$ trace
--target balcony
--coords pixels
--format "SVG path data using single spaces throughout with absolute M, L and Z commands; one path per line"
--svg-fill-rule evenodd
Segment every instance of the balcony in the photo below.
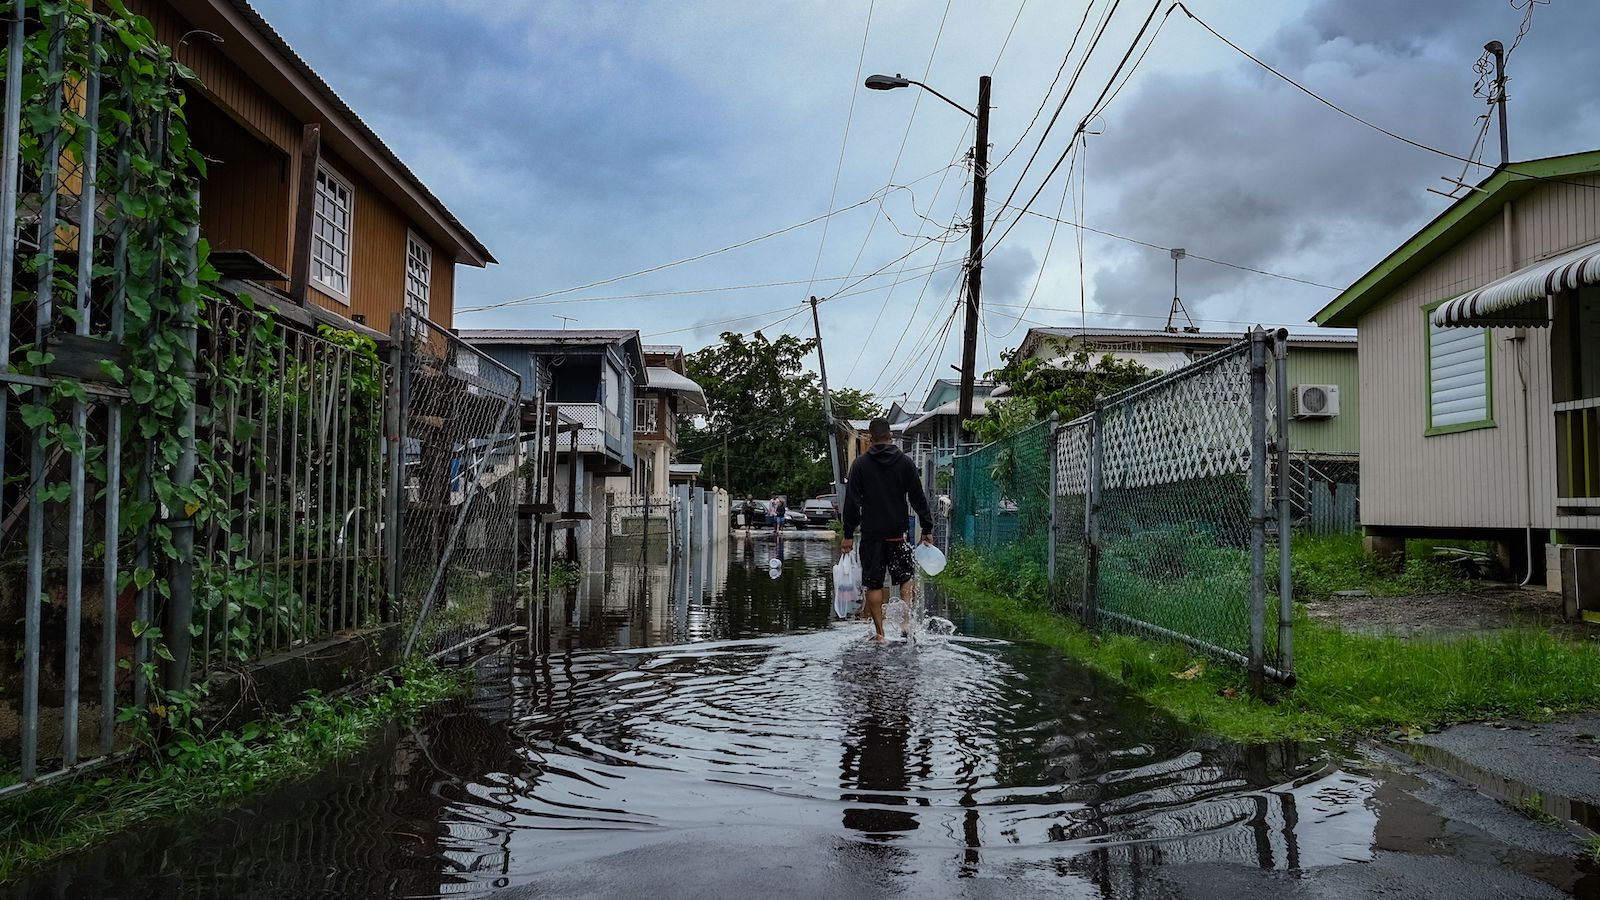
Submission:
M 621 417 L 601 405 L 592 403 L 557 403 L 557 407 L 564 418 L 582 426 L 575 434 L 577 448 L 580 452 L 604 454 L 620 462 L 629 460 L 632 452 L 631 435 L 625 433 Z M 564 440 L 558 447 L 563 451 L 569 446 Z

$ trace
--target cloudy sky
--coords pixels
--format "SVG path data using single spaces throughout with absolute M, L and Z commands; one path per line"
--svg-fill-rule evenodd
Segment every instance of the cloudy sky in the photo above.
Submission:
M 1296 326 L 1449 203 L 1425 190 L 1462 176 L 1464 164 L 1405 145 L 1344 118 L 1250 63 L 1182 13 L 1160 14 L 1132 58 L 1142 60 L 1048 183 L 1044 176 L 1063 154 L 1152 8 L 1151 0 L 658 0 L 340 0 L 255 0 L 259 9 L 497 255 L 500 265 L 458 273 L 457 324 L 464 327 L 573 327 L 638 327 L 651 342 L 704 346 L 724 330 L 811 333 L 805 297 L 843 295 L 820 306 L 831 379 L 890 397 L 918 392 L 959 359 L 960 319 L 948 330 L 970 217 L 970 118 L 923 92 L 857 90 L 860 75 L 903 72 L 971 107 L 979 74 L 994 75 L 988 244 L 979 363 L 985 368 L 1036 324 L 1161 327 L 1172 296 L 1170 246 L 1218 261 L 1184 260 L 1180 293 L 1200 326 L 1231 331 L 1255 322 Z M 1529 0 L 1187 0 L 1191 9 L 1229 39 L 1342 107 L 1424 144 L 1468 156 L 1486 106 L 1473 92 L 1485 40 L 1515 40 Z M 1591 63 L 1600 3 L 1541 1 L 1508 67 L 1512 158 L 1521 159 L 1592 149 L 1600 116 L 1600 68 Z M 752 244 L 636 277 L 610 280 L 761 237 L 848 207 L 846 211 Z M 1053 130 L 1039 138 L 1079 65 L 1083 69 Z M 1084 64 L 1090 37 L 1109 11 L 1102 39 Z M 1057 216 L 1118 237 L 1056 225 Z M 1492 129 L 1484 159 L 1499 156 Z M 1012 213 L 1037 192 L 1028 216 Z

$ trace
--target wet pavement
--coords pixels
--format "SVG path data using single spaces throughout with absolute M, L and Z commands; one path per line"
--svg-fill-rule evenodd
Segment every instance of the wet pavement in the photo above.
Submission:
M 622 562 L 554 602 L 541 641 L 515 643 L 477 661 L 471 699 L 441 704 L 414 727 L 392 727 L 366 752 L 308 782 L 266 792 L 239 808 L 136 832 L 13 887 L 7 897 L 1008 897 L 1598 897 L 1600 878 L 1571 833 L 1541 825 L 1402 757 L 1320 745 L 1240 746 L 1190 731 L 1052 651 L 993 635 L 944 598 L 928 598 L 928 612 L 954 621 L 956 634 L 920 630 L 917 640 L 870 646 L 864 624 L 830 622 L 828 576 L 835 550 L 831 540 L 734 541 L 677 566 Z

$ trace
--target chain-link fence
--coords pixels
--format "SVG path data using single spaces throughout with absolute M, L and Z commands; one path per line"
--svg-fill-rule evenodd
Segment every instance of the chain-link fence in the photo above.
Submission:
M 1043 423 L 956 460 L 955 538 L 1007 572 L 1022 591 L 1033 589 L 1042 570 L 1056 607 L 1088 624 L 1174 639 L 1282 680 L 1292 679 L 1292 646 L 1285 566 L 1269 573 L 1268 541 L 1289 534 L 1289 496 L 1271 489 L 1271 472 L 1285 470 L 1284 335 L 1257 331 L 1250 338 L 1180 369 L 1100 400 L 1092 414 L 1059 426 Z
M 984 446 L 955 460 L 952 532 L 955 543 L 972 548 L 1012 574 L 1018 584 L 1026 589 L 1043 593 L 1048 584 L 1050 483 L 1049 469 L 1050 423 L 1041 422 L 1005 439 Z
M 396 495 L 399 546 L 393 560 L 402 612 L 409 625 L 406 649 L 432 655 L 519 622 L 518 612 L 529 591 L 519 589 L 517 524 L 522 480 L 521 377 L 426 319 L 406 312 L 399 349 L 397 408 L 405 411 L 401 442 L 405 459 Z

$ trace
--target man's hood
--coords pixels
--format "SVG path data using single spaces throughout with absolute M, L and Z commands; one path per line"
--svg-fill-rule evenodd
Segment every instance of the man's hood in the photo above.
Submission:
M 893 464 L 905 455 L 897 445 L 890 443 L 888 444 L 875 445 L 869 448 L 868 456 L 879 464 L 885 466 Z

